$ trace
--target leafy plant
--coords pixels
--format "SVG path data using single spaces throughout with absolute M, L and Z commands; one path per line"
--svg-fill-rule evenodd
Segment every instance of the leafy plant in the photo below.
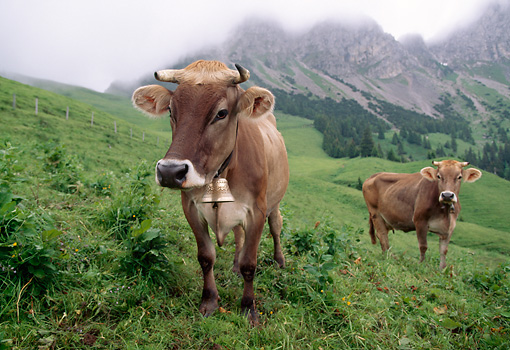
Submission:
M 74 193 L 79 190 L 81 183 L 80 179 L 82 168 L 81 164 L 76 159 L 76 157 L 68 155 L 65 145 L 56 143 L 48 143 L 41 146 L 44 153 L 44 170 L 47 171 L 52 188 L 58 191 L 66 193 Z
M 318 289 L 323 289 L 327 284 L 332 282 L 330 272 L 337 268 L 341 263 L 341 259 L 346 259 L 354 254 L 355 249 L 352 242 L 353 228 L 349 226 L 343 226 L 341 232 L 336 231 L 327 224 L 322 224 L 318 221 L 313 230 L 298 230 L 285 235 L 287 246 L 287 250 L 294 254 L 306 257 L 306 263 L 303 268 L 316 279 Z
M 0 269 L 5 276 L 24 283 L 33 277 L 43 282 L 57 272 L 55 261 L 60 255 L 56 247 L 56 238 L 63 233 L 55 228 L 47 217 L 38 216 L 36 211 L 27 209 L 22 204 L 23 198 L 12 193 L 10 186 L 3 180 L 0 184 Z M 4 156 L 0 162 L 0 167 L 8 179 L 12 182 L 20 181 L 15 174 L 16 168 L 16 162 L 12 162 L 8 154 L 8 149 L 4 149 Z
M 152 221 L 146 218 L 138 227 L 131 229 L 124 243 L 126 251 L 125 255 L 120 260 L 121 268 L 129 274 L 136 272 L 152 275 L 157 274 L 165 274 L 164 267 L 168 265 L 168 260 L 163 251 L 166 247 L 167 241 L 160 230 L 152 227 Z
M 124 186 L 120 186 L 118 192 L 114 195 L 112 200 L 108 199 L 103 200 L 100 204 L 101 210 L 98 216 L 104 226 L 105 225 L 115 237 L 122 240 L 126 238 L 130 230 L 132 225 L 150 218 L 160 201 L 159 195 L 153 193 L 148 178 L 152 173 L 147 164 L 143 163 L 133 171 L 129 169 L 121 181 Z
M 112 184 L 115 178 L 113 172 L 109 171 L 103 171 L 100 176 L 97 180 L 89 184 L 89 187 L 93 189 L 97 193 L 95 194 L 106 196 L 111 196 L 113 191 Z

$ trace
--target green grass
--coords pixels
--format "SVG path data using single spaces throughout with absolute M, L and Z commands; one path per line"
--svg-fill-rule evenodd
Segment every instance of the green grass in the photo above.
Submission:
M 366 208 L 360 191 L 355 186 L 376 171 L 416 172 L 431 161 L 400 164 L 374 158 L 331 159 L 321 149 L 322 138 L 308 120 L 287 115 L 277 115 L 278 124 L 287 144 L 292 179 L 283 204 L 284 222 L 282 242 L 287 261 L 286 269 L 277 269 L 272 259 L 272 243 L 266 228 L 260 247 L 255 288 L 261 325 L 253 329 L 239 312 L 243 281 L 231 272 L 234 253 L 232 234 L 218 251 L 215 273 L 223 308 L 205 320 L 198 311 L 202 282 L 194 238 L 182 213 L 179 192 L 158 189 L 153 180 L 153 163 L 165 153 L 168 146 L 155 140 L 164 132 L 144 127 L 149 121 L 140 114 L 136 124 L 125 119 L 112 105 L 104 109 L 53 93 L 0 79 L 0 224 L 0 263 L 5 269 L 0 271 L 0 349 L 263 349 L 506 349 L 510 344 L 510 268 L 508 254 L 508 183 L 486 172 L 477 183 L 463 185 L 460 197 L 464 207 L 447 257 L 448 269 L 438 272 L 439 254 L 437 236 L 430 234 L 426 261 L 420 265 L 415 233 L 396 232 L 390 235 L 391 252 L 384 254 L 369 242 Z M 17 93 L 18 107 L 12 111 L 12 92 Z M 39 116 L 34 115 L 33 100 L 39 98 Z M 66 105 L 72 110 L 68 121 L 64 120 Z M 113 121 L 117 121 L 118 133 L 113 133 Z M 89 126 L 93 110 L 95 126 Z M 143 142 L 140 135 L 145 130 L 147 139 Z M 101 104 L 111 97 L 100 96 Z M 133 138 L 126 132 L 133 127 Z

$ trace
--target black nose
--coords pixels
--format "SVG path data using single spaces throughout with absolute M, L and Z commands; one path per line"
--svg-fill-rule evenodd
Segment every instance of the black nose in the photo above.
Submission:
M 188 164 L 158 163 L 157 168 L 157 178 L 160 185 L 164 187 L 175 188 L 182 188 L 183 182 L 185 181 L 188 170 Z
M 444 192 L 442 193 L 441 194 L 441 195 L 444 201 L 452 201 L 455 195 L 453 192 Z

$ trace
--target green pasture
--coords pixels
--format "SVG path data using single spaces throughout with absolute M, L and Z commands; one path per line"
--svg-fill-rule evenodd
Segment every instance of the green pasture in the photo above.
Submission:
M 507 349 L 510 345 L 510 263 L 508 182 L 485 172 L 479 181 L 461 186 L 462 211 L 447 258 L 447 269 L 439 271 L 438 238 L 430 233 L 427 259 L 420 265 L 415 233 L 390 233 L 391 250 L 383 255 L 379 246 L 370 244 L 367 212 L 358 183 L 377 171 L 417 172 L 431 160 L 398 164 L 377 158 L 331 159 L 321 150 L 322 137 L 309 120 L 277 113 L 278 126 L 286 141 L 291 175 L 289 188 L 281 207 L 284 218 L 282 243 L 287 263 L 284 269 L 277 268 L 272 258 L 272 243 L 267 227 L 259 248 L 255 286 L 260 325 L 253 328 L 239 310 L 244 282 L 231 270 L 234 254 L 233 234 L 222 248 L 217 247 L 216 280 L 221 298 L 219 311 L 204 319 L 197 310 L 201 297 L 202 278 L 193 235 L 182 213 L 179 193 L 155 186 L 153 164 L 167 152 L 169 131 L 137 112 L 126 112 L 130 101 L 100 94 L 88 94 L 89 103 L 0 78 L 0 349 L 408 349 Z M 35 98 L 39 98 L 39 112 L 35 115 Z M 16 109 L 12 107 L 12 93 L 16 94 Z M 70 110 L 69 119 L 64 118 L 67 105 Z

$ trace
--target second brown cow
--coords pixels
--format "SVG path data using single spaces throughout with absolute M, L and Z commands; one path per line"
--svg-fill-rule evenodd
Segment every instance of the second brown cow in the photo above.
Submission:
M 446 256 L 450 240 L 461 208 L 459 200 L 459 193 L 461 182 L 473 182 L 481 178 L 481 172 L 473 168 L 463 169 L 470 163 L 451 160 L 446 160 L 432 163 L 438 168 L 425 167 L 418 173 L 410 174 L 388 173 L 378 173 L 373 175 L 363 183 L 363 193 L 369 213 L 370 236 L 373 244 L 376 244 L 376 235 L 380 242 L 383 252 L 389 249 L 388 230 L 395 229 L 406 232 L 416 230 L 420 252 L 420 263 L 424 260 L 427 249 L 427 235 L 429 231 L 439 235 L 440 249 L 440 269 L 444 269 L 446 265 Z

